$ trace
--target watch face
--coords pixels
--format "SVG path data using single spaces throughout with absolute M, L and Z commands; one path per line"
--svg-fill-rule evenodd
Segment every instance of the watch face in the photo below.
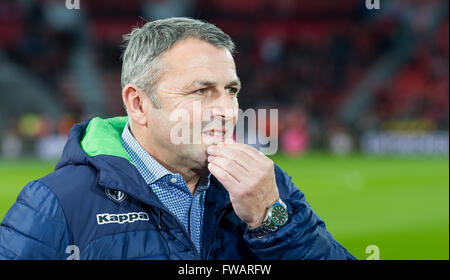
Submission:
M 288 213 L 286 209 L 282 206 L 281 205 L 277 205 L 272 208 L 272 211 L 271 216 L 273 222 L 278 226 L 282 226 L 287 222 L 288 218 Z

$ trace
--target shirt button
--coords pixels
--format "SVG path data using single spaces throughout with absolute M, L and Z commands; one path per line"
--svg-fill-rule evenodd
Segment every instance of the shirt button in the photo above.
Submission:
M 175 178 L 171 178 L 170 181 L 172 183 L 176 183 L 177 181 L 177 179 Z

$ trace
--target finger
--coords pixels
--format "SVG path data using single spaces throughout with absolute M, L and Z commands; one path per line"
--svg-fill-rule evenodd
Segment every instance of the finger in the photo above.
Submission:
M 237 181 L 242 182 L 246 176 L 247 177 L 248 177 L 248 173 L 249 171 L 245 168 L 244 168 L 235 161 L 228 158 L 223 157 L 219 156 L 208 156 L 208 162 L 213 163 L 217 165 L 226 171 L 234 177 Z
M 219 166 L 213 163 L 208 163 L 208 168 L 212 175 L 214 175 L 224 186 L 227 190 L 228 190 L 234 186 L 238 185 L 239 183 L 233 176 Z
M 238 150 L 232 149 L 226 146 L 222 145 L 211 145 L 207 150 L 210 156 L 226 158 L 234 161 L 240 166 L 246 170 L 249 170 L 248 165 L 249 167 L 249 163 L 255 161 L 255 159 L 251 157 L 246 153 L 244 153 Z
M 239 154 L 238 158 L 244 158 L 247 156 L 246 162 L 244 165 L 249 172 L 256 172 L 262 169 L 270 168 L 271 170 L 273 167 L 273 161 L 261 152 L 253 147 L 248 145 L 244 144 L 237 143 L 232 145 L 225 145 L 227 148 L 227 154 Z
M 262 155 L 264 158 L 265 156 L 262 152 L 251 146 L 246 144 L 240 143 L 236 143 L 232 145 L 229 145 L 231 144 L 225 145 L 233 149 L 240 150 L 238 151 L 244 152 L 256 159 L 260 159 Z
M 228 144 L 220 143 L 216 146 L 219 147 L 224 147 L 228 149 L 231 149 L 240 153 L 240 154 L 245 153 L 250 159 L 259 161 L 260 159 L 261 161 L 261 157 L 265 157 L 265 155 L 261 152 L 251 146 L 246 144 L 240 143 Z

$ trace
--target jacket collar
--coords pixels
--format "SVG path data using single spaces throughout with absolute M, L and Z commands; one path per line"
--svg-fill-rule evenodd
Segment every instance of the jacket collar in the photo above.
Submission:
M 116 145 L 116 140 L 110 138 L 117 137 L 120 144 L 120 136 L 128 119 L 125 117 L 119 117 L 103 120 L 99 118 L 91 119 L 75 125 L 71 130 L 69 134 L 69 139 L 64 149 L 63 154 L 55 169 L 56 170 L 68 165 L 89 165 L 98 170 L 98 182 L 101 186 L 121 191 L 147 204 L 162 207 L 162 204 L 157 197 L 148 186 L 136 167 L 132 164 L 128 155 L 123 147 Z M 211 187 L 207 191 L 205 209 L 214 209 L 216 213 L 230 204 L 228 193 L 221 183 L 214 176 L 210 176 Z M 93 129 L 97 129 L 105 131 L 117 131 L 110 136 L 102 134 L 98 135 L 96 140 Z M 91 143 L 87 141 L 98 141 L 99 143 Z M 108 152 L 103 155 L 103 151 Z M 103 125 L 102 126 L 102 122 L 107 122 Z
M 71 130 L 69 134 L 69 139 L 64 149 L 63 154 L 55 169 L 56 170 L 68 165 L 90 165 L 98 171 L 98 182 L 101 186 L 124 192 L 133 197 L 149 204 L 159 204 L 159 201 L 151 198 L 149 188 L 146 188 L 146 183 L 134 165 L 130 163 L 129 158 L 125 157 L 126 152 L 121 145 L 114 145 L 116 140 L 111 138 L 115 136 L 98 135 L 96 140 L 93 134 L 89 134 L 96 125 L 98 129 L 100 118 L 86 121 L 75 125 Z M 91 142 L 85 142 L 88 138 Z M 120 144 L 120 133 L 118 140 Z M 91 131 L 87 131 L 88 127 Z

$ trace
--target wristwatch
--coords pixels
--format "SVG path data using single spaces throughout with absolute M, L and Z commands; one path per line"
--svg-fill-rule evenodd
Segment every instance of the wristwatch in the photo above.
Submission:
M 264 220 L 260 226 L 256 228 L 249 228 L 252 234 L 253 234 L 257 237 L 262 237 L 270 233 L 274 232 L 278 230 L 286 224 L 288 220 L 288 212 L 286 204 L 280 199 L 269 207 L 266 216 Z

